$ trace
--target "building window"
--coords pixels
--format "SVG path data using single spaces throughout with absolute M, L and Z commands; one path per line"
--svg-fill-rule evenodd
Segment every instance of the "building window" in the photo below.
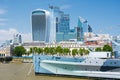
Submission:
M 107 57 L 109 57 L 109 53 L 107 53 Z

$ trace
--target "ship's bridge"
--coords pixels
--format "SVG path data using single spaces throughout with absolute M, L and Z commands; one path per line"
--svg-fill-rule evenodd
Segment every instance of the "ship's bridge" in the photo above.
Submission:
M 112 56 L 111 52 L 90 52 L 88 56 L 88 57 L 97 58 L 111 58 Z

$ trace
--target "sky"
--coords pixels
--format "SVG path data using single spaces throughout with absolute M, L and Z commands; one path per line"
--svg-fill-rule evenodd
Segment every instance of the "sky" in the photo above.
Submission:
M 32 30 L 31 21 L 31 12 L 36 9 L 41 8 L 47 10 L 49 10 L 49 5 L 57 6 L 61 8 L 61 10 L 65 13 L 70 15 L 70 28 L 73 28 L 77 26 L 78 18 L 80 16 L 88 20 L 88 22 L 93 29 L 93 32 L 96 34 L 106 34 L 115 35 L 120 35 L 120 0 L 0 0 L 0 43 L 5 42 L 3 41 L 11 39 L 13 38 L 13 34 L 19 33 L 22 35 L 23 41 L 31 41 L 31 34 Z

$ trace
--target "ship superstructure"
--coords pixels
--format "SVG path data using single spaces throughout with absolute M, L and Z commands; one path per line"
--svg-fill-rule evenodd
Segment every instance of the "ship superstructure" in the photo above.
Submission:
M 107 78 L 120 79 L 120 55 L 119 51 L 116 51 L 115 54 L 116 57 L 112 57 L 112 53 L 108 52 L 90 52 L 90 54 L 89 55 L 85 57 L 86 56 L 78 57 L 63 56 L 47 55 L 34 55 L 33 60 L 34 58 L 34 65 L 35 73 L 46 74 L 64 75 L 83 76 L 88 77 L 92 77 Z

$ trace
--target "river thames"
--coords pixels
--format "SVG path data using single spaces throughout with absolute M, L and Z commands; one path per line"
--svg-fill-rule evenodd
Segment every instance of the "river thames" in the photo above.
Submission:
M 35 75 L 34 73 L 33 64 L 31 63 L 10 63 L 4 64 L 0 63 L 0 80 L 94 80 L 92 79 L 84 79 L 80 77 L 72 77 L 64 76 L 66 77 L 62 76 L 50 76 L 46 75 L 48 76 L 44 75 Z

